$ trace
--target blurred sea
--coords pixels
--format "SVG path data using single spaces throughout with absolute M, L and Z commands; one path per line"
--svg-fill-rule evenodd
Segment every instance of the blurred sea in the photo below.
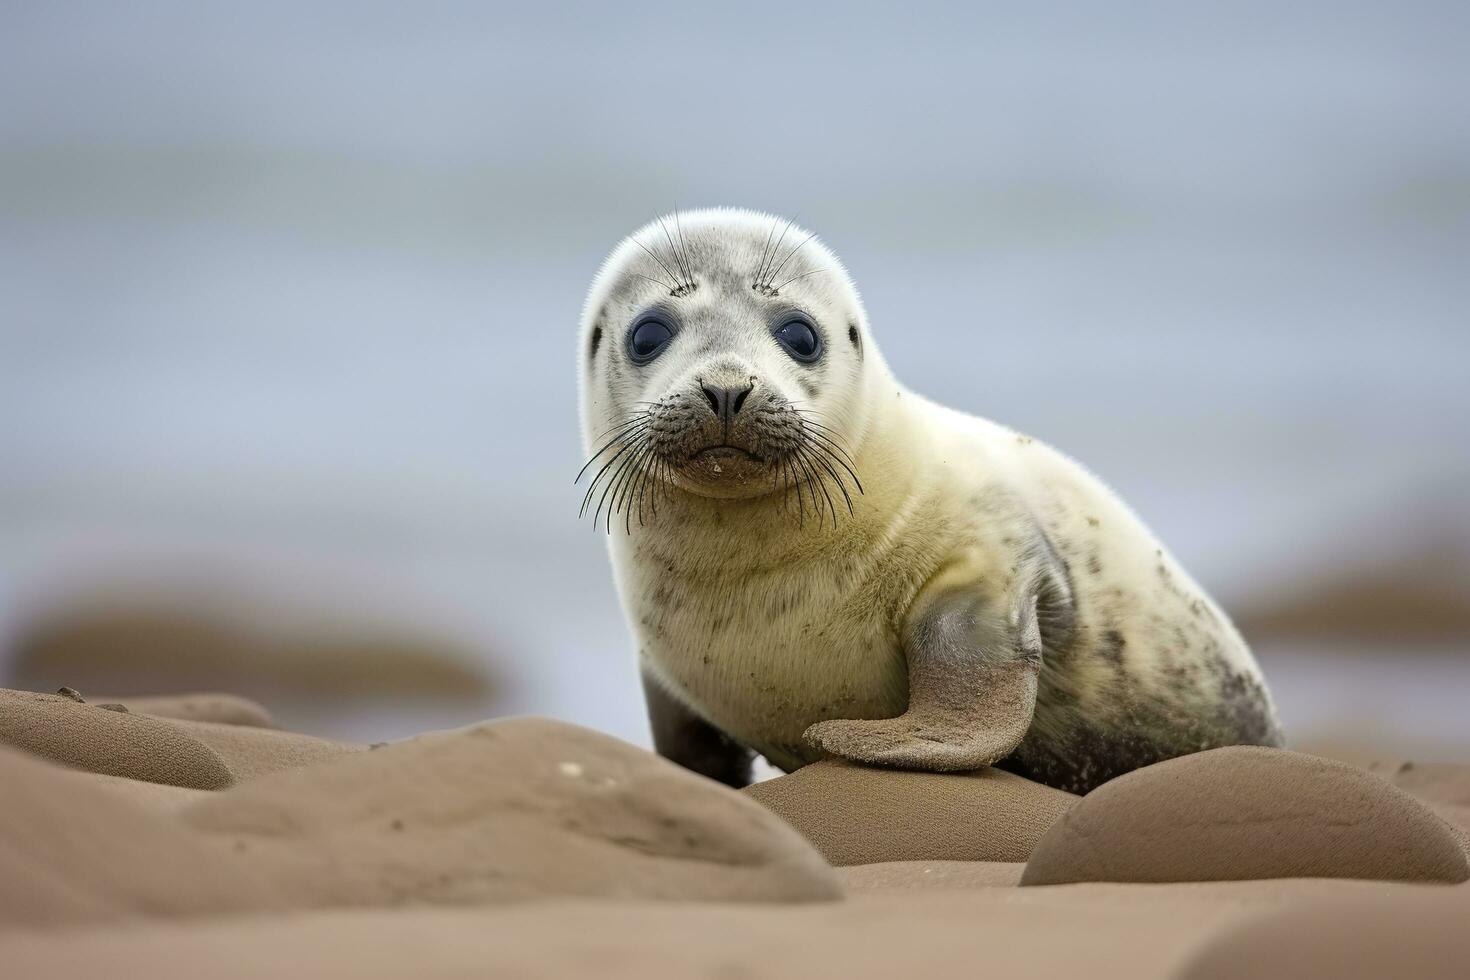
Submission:
M 666 7 L 310 4 L 6 4 L 0 36 L 0 630 L 76 593 L 118 582 L 414 624 L 448 636 L 511 679 L 496 710 L 550 714 L 644 740 L 633 660 L 598 535 L 577 520 L 574 331 L 584 290 L 606 250 L 656 211 L 726 203 L 797 214 L 842 256 L 862 289 L 878 340 L 899 376 L 929 397 L 1014 425 L 1077 456 L 1116 488 L 1230 610 L 1251 609 L 1302 581 L 1432 546 L 1470 555 L 1470 275 L 1470 127 L 1464 126 L 1470 8 L 1456 3 L 1312 4 L 1083 4 L 1064 9 L 988 5 Z M 1385 642 L 1341 660 L 1311 644 L 1263 639 L 1260 648 L 1289 725 L 1324 734 L 1355 725 L 1395 744 L 1470 746 L 1470 646 L 1458 635 L 1426 653 Z M 474 717 L 379 706 L 366 716 L 320 706 L 317 729 L 381 739 Z

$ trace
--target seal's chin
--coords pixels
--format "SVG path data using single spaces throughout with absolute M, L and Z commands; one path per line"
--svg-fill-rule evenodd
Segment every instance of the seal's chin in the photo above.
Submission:
M 695 451 L 675 471 L 675 482 L 688 491 L 702 496 L 726 499 L 748 498 L 771 492 L 776 486 L 775 471 L 769 461 L 745 448 L 729 444 L 714 444 Z

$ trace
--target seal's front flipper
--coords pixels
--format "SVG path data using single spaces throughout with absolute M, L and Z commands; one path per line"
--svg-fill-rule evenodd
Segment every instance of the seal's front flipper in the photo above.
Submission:
M 995 763 L 1011 753 L 1022 740 L 1031 724 L 1042 654 L 1034 594 L 1006 615 L 973 593 L 958 592 L 939 597 L 909 626 L 905 644 L 910 674 L 910 702 L 907 712 L 895 718 L 875 720 L 829 720 L 810 726 L 804 736 L 812 744 L 836 756 L 863 763 L 935 771 L 971 770 Z
M 737 743 L 719 729 L 707 722 L 667 691 L 659 680 L 651 676 L 646 668 L 642 672 L 643 687 L 655 748 L 658 754 L 695 772 L 733 787 L 740 788 L 751 783 L 753 752 Z

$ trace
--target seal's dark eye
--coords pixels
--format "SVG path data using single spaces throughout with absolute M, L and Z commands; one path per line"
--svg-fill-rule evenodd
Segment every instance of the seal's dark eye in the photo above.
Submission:
M 628 334 L 628 349 L 631 360 L 638 364 L 645 364 L 653 360 L 662 352 L 674 335 L 674 329 L 668 322 L 658 316 L 648 316 L 639 321 Z
M 810 323 L 801 318 L 795 318 L 787 321 L 777 328 L 774 335 L 778 341 L 794 359 L 804 362 L 812 362 L 818 359 L 822 352 L 820 337 Z

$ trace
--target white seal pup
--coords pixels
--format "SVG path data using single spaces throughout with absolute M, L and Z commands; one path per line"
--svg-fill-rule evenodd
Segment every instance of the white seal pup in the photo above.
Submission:
M 618 245 L 598 273 L 584 309 L 578 358 L 589 486 L 583 508 L 609 536 L 616 585 L 635 636 L 656 748 L 663 755 L 733 786 L 749 781 L 752 750 L 788 771 L 829 754 L 864 763 L 940 771 L 997 765 L 1062 789 L 1083 792 L 1119 774 L 1173 756 L 1229 744 L 1280 744 L 1280 729 L 1258 665 L 1226 617 L 1109 488 L 1065 455 L 1006 427 L 928 402 L 894 380 L 878 349 L 856 290 L 836 256 L 791 222 L 740 210 L 707 210 L 656 220 Z

